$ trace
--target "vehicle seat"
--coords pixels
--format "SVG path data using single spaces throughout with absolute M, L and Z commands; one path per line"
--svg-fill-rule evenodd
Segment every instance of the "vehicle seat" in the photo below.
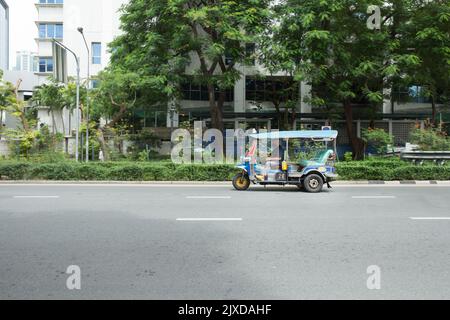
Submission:
M 326 151 L 321 151 L 316 154 L 312 159 L 308 160 L 302 160 L 299 162 L 300 166 L 304 167 L 311 166 L 321 166 L 326 164 L 331 155 L 333 155 L 334 151 L 332 150 L 324 150 Z

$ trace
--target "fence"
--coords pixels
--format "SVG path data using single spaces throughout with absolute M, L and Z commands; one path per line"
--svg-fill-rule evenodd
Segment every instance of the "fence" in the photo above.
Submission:
M 353 131 L 356 136 L 361 137 L 363 130 L 369 128 L 372 123 L 375 128 L 383 129 L 394 137 L 394 144 L 397 146 L 404 146 L 406 142 L 408 142 L 411 131 L 418 126 L 422 128 L 424 127 L 424 121 L 420 120 L 419 121 L 407 120 L 378 120 L 373 122 L 366 120 L 358 120 L 353 122 Z M 297 130 L 304 129 L 308 130 L 311 129 L 319 130 L 328 123 L 324 120 L 306 120 L 297 120 L 296 126 Z M 336 121 L 333 125 L 334 129 L 339 131 L 338 142 L 339 145 L 346 145 L 350 144 L 345 121 Z

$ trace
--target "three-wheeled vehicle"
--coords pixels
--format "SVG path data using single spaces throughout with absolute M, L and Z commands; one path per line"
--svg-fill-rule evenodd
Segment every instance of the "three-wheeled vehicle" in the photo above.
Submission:
M 251 183 L 267 186 L 268 185 L 295 185 L 299 188 L 314 193 L 322 191 L 324 184 L 331 188 L 329 183 L 337 178 L 337 176 L 334 166 L 336 159 L 336 140 L 338 135 L 338 131 L 330 130 L 319 131 L 317 130 L 310 130 L 306 131 L 280 131 L 248 135 L 252 141 L 248 152 L 242 162 L 237 167 L 243 170 L 233 178 L 233 185 L 236 190 L 244 191 L 249 188 Z M 289 152 L 294 144 L 297 148 L 302 141 L 313 143 L 316 147 L 316 154 L 309 160 L 291 160 Z M 278 141 L 280 153 L 274 157 L 268 157 L 265 159 L 258 159 L 257 147 L 260 140 L 267 141 Z M 332 143 L 332 149 L 328 144 Z

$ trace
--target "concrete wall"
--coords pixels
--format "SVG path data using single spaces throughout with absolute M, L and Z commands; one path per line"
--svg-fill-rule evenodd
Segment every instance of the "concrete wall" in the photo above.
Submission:
M 6 140 L 0 140 L 0 158 L 4 156 L 9 156 L 10 152 L 8 145 Z

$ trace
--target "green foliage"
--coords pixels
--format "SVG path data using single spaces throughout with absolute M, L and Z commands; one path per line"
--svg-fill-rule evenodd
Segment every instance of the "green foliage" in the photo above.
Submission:
M 405 40 L 410 48 L 414 48 L 414 53 L 421 62 L 411 66 L 407 73 L 409 77 L 410 82 L 421 85 L 424 91 L 424 95 L 430 98 L 432 102 L 433 112 L 433 118 L 436 114 L 436 104 L 439 99 L 448 105 L 450 102 L 450 24 L 448 20 L 450 16 L 450 1 L 420 1 L 415 4 L 413 9 L 410 14 L 410 21 L 404 30 L 405 36 Z
M 353 156 L 352 152 L 346 152 L 344 155 L 344 160 L 345 162 L 349 162 L 353 160 Z
M 176 165 L 170 162 L 145 163 L 127 162 L 113 162 L 84 164 L 73 162 L 45 163 L 23 162 L 0 161 L 0 180 L 49 180 L 72 181 L 103 181 L 107 180 L 120 181 L 230 181 L 234 175 L 241 171 L 229 165 Z M 367 161 L 356 161 L 336 163 L 336 167 L 340 180 L 450 180 L 450 165 L 440 166 L 429 164 L 421 166 L 415 166 L 395 158 L 383 160 L 378 159 Z
M 50 132 L 47 126 L 43 126 L 38 130 L 33 130 L 27 131 L 16 129 L 18 130 L 8 130 L 6 134 L 9 141 L 9 146 L 12 156 L 17 157 L 25 157 L 34 161 L 51 162 L 63 161 L 65 158 L 60 147 L 63 140 L 63 134 L 54 134 Z
M 446 134 L 435 129 L 415 129 L 411 134 L 411 142 L 418 145 L 422 151 L 450 151 L 450 139 L 446 135 Z
M 3 80 L 3 72 L 4 71 L 0 70 L 0 112 L 9 110 L 10 108 L 15 102 L 14 88 L 12 84 L 7 82 Z M 0 127 L 0 133 L 3 128 Z
M 130 140 L 133 144 L 128 150 L 130 154 L 130 160 L 146 161 L 150 161 L 150 150 L 161 146 L 161 140 L 154 134 L 153 130 L 149 129 L 144 129 L 137 134 L 132 134 L 128 136 Z
M 310 160 L 316 157 L 318 153 L 325 150 L 323 142 L 315 142 L 306 140 L 304 141 L 293 139 L 289 141 L 289 152 L 290 160 L 295 162 L 299 162 L 302 160 Z
M 228 181 L 240 170 L 228 165 L 175 165 L 170 162 L 146 163 L 121 162 L 97 163 L 82 164 L 74 162 L 50 163 L 18 162 L 0 161 L 0 179 L 9 180 L 34 180 L 87 181 L 91 180 L 100 181 L 108 180 L 117 181 Z
M 388 150 L 388 146 L 392 146 L 394 141 L 393 140 L 393 136 L 386 132 L 385 130 L 376 128 L 371 128 L 363 130 L 362 137 L 365 143 L 375 148 L 378 154 L 385 154 Z
M 337 163 L 336 166 L 337 172 L 340 180 L 379 180 L 383 181 L 398 180 L 450 180 L 450 165 L 440 166 L 434 165 L 430 163 L 422 166 L 414 166 L 407 162 L 399 160 L 397 157 L 390 160 L 382 160 L 358 161 Z
M 191 72 L 202 84 L 207 85 L 210 91 L 216 90 L 223 94 L 227 88 L 231 88 L 241 75 L 235 67 L 236 63 L 244 63 L 248 60 L 245 44 L 251 42 L 262 32 L 264 24 L 268 22 L 268 0 L 217 1 L 167 0 L 132 0 L 122 9 L 121 25 L 122 34 L 112 44 L 112 65 L 124 71 L 138 74 L 142 89 L 141 94 L 156 103 L 164 103 L 181 95 L 181 85 L 185 80 L 185 69 L 193 61 L 198 62 L 199 68 Z M 223 101 L 210 95 L 210 106 L 212 111 L 223 108 Z M 217 118 L 213 118 L 213 124 L 221 124 L 220 112 L 216 112 Z M 225 63 L 225 55 L 230 58 L 231 64 Z M 153 104 L 147 103 L 145 108 Z M 156 90 L 157 94 L 150 94 Z

